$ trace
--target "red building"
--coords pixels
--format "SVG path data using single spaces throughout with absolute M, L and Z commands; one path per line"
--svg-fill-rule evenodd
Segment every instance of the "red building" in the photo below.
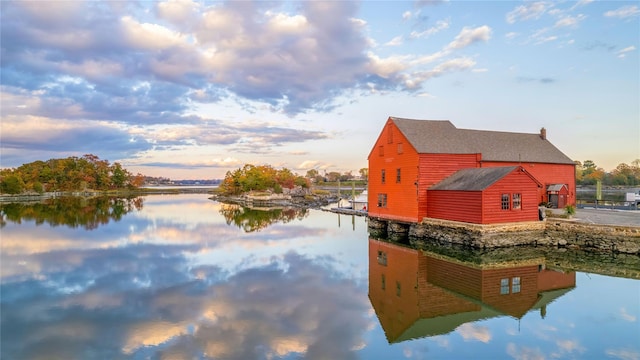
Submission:
M 415 120 L 389 117 L 368 157 L 369 165 L 369 216 L 384 219 L 405 222 L 421 222 L 425 216 L 474 223 L 487 223 L 537 220 L 537 204 L 553 200 L 553 189 L 566 188 L 565 204 L 575 204 L 575 163 L 546 139 L 546 129 L 542 129 L 539 134 L 531 134 L 459 129 L 449 121 Z M 480 171 L 456 174 L 461 169 L 504 168 L 496 171 Z M 474 179 L 487 185 L 481 189 L 471 185 Z M 520 201 L 514 202 L 513 194 L 520 194 Z M 487 181 L 502 173 L 494 182 Z M 509 196 L 508 207 L 506 203 L 505 195 Z

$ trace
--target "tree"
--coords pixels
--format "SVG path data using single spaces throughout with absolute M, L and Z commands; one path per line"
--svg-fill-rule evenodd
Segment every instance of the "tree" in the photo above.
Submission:
M 325 175 L 327 181 L 331 182 L 335 182 L 339 180 L 341 175 L 339 172 L 330 172 Z
M 18 194 L 23 191 L 24 185 L 22 179 L 18 176 L 12 174 L 4 177 L 0 181 L 0 189 L 3 193 L 12 194 Z
M 125 187 L 128 178 L 128 174 L 126 170 L 124 170 L 120 164 L 116 162 L 116 163 L 113 164 L 111 171 L 111 183 L 113 187 L 117 188 L 121 188 Z
M 363 180 L 368 180 L 368 168 L 361 168 L 359 171 L 360 175 Z
M 247 164 L 242 167 L 232 172 L 227 172 L 219 188 L 224 194 L 233 195 L 253 191 L 265 191 L 270 190 L 278 193 L 282 192 L 283 188 L 291 189 L 296 186 L 308 187 L 307 181 L 304 177 L 296 175 L 290 170 L 286 168 L 277 170 L 268 165 L 255 166 L 250 164 Z
M 306 174 L 306 178 L 311 179 L 315 179 L 319 174 L 318 170 L 314 169 L 309 169 Z

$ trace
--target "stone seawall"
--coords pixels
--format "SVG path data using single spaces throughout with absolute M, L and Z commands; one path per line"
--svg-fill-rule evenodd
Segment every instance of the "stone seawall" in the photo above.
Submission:
M 567 220 L 555 219 L 546 219 L 545 237 L 538 242 L 540 244 L 559 246 L 574 246 L 581 249 L 592 249 L 600 251 L 609 251 L 633 254 L 640 254 L 640 227 L 621 226 L 579 223 Z
M 410 243 L 414 245 L 429 244 L 452 244 L 484 249 L 529 245 L 573 248 L 588 251 L 602 251 L 640 255 L 640 227 L 578 223 L 570 220 L 558 219 L 548 219 L 544 221 L 485 225 L 435 219 L 424 219 L 422 223 L 401 223 L 369 218 L 369 228 L 379 235 L 383 231 L 389 238 L 396 238 L 400 235 L 408 237 Z

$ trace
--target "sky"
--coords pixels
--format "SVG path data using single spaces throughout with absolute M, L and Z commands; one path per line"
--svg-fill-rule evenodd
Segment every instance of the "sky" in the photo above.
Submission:
M 0 103 L 0 168 L 13 168 L 32 161 L 93 154 L 112 163 L 119 162 L 132 173 L 181 179 L 214 179 L 246 164 L 285 167 L 303 176 L 309 170 L 358 174 L 359 169 L 367 167 L 368 154 L 389 116 L 417 119 L 450 120 L 457 128 L 529 133 L 547 129 L 547 138 L 570 158 L 580 161 L 590 160 L 607 171 L 640 158 L 640 2 L 634 1 L 362 1 L 238 1 L 218 2 L 181 0 L 159 1 L 4 1 L 0 1 L 1 68 Z

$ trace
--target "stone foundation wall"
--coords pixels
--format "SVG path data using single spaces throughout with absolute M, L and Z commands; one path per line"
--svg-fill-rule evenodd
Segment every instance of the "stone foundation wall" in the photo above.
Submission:
M 599 251 L 610 251 L 622 253 L 636 254 L 640 254 L 640 227 L 636 227 L 605 225 L 600 225 L 580 223 L 564 220 L 555 220 L 547 219 L 546 224 L 545 237 L 538 242 L 541 244 L 559 246 L 574 246 L 581 249 L 591 249 Z
M 556 219 L 549 219 L 545 221 L 484 225 L 434 219 L 424 219 L 422 223 L 414 224 L 404 224 L 376 219 L 372 223 L 370 218 L 370 228 L 377 234 L 396 238 L 401 235 L 408 235 L 409 241 L 416 246 L 422 243 L 462 245 L 477 248 L 496 248 L 526 245 L 540 245 L 571 248 L 589 251 L 602 251 L 640 255 L 640 227 L 616 226 L 578 223 L 570 220 Z

